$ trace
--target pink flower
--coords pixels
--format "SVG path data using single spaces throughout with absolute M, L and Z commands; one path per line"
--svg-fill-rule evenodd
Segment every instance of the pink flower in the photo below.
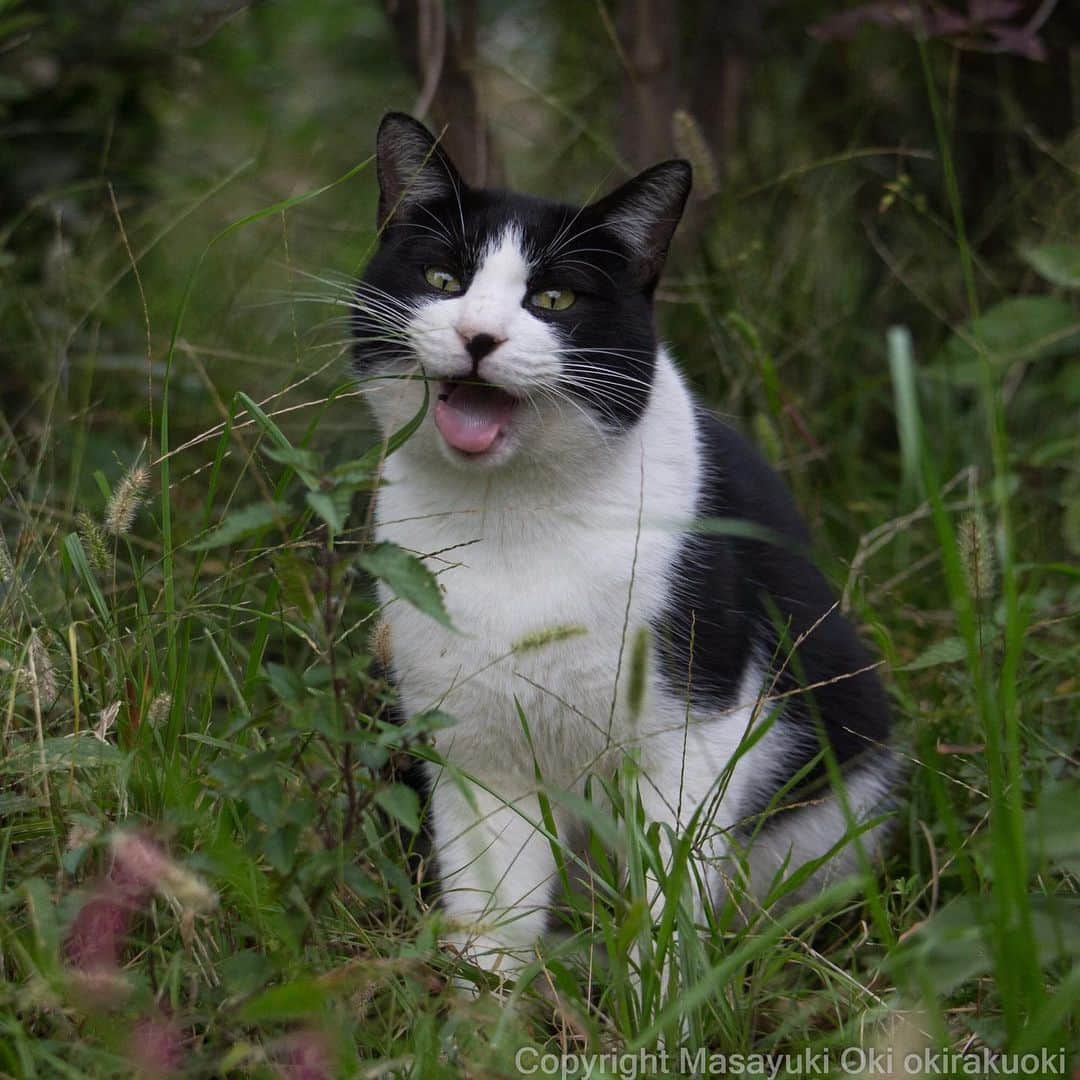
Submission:
M 333 1074 L 333 1056 L 327 1039 L 323 1033 L 308 1028 L 285 1038 L 278 1044 L 279 1058 L 278 1071 L 283 1080 L 328 1080 Z
M 171 1020 L 162 1016 L 143 1018 L 135 1023 L 127 1051 L 137 1076 L 146 1080 L 156 1080 L 176 1072 L 183 1063 L 183 1037 L 180 1028 Z

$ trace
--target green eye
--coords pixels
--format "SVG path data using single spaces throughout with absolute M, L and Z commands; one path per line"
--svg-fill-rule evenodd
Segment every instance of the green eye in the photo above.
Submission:
M 458 278 L 447 270 L 439 267 L 428 267 L 424 273 L 425 279 L 431 286 L 438 290 L 449 293 L 456 293 L 461 291 L 461 284 Z
M 552 288 L 539 291 L 530 296 L 530 303 L 541 309 L 559 311 L 564 310 L 573 305 L 576 299 L 575 295 L 572 290 Z

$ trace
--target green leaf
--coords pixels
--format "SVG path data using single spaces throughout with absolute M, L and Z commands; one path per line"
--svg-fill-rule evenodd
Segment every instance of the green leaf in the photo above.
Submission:
M 956 987 L 993 969 L 993 957 L 986 945 L 986 929 L 979 908 L 971 897 L 965 896 L 952 901 L 929 918 L 886 962 L 886 966 L 899 976 L 920 973 L 922 978 L 931 982 L 939 994 L 950 994 Z M 1031 893 L 1028 898 L 1040 966 L 1044 967 L 1056 961 L 1073 961 L 1080 953 L 1080 900 L 1075 897 Z
M 267 677 L 274 692 L 281 701 L 293 704 L 301 701 L 307 696 L 308 691 L 303 681 L 291 666 L 281 665 L 268 661 L 264 666 Z
M 237 398 L 252 418 L 256 424 L 271 440 L 280 451 L 290 452 L 294 450 L 293 446 L 281 430 L 252 398 L 242 392 L 237 392 Z
M 1080 872 L 1080 782 L 1064 780 L 1047 784 L 1040 795 L 1038 807 L 1025 813 L 1026 847 L 1038 856 L 1072 869 L 1073 873 Z
M 966 643 L 960 638 L 955 636 L 945 638 L 932 644 L 914 660 L 898 670 L 917 671 L 949 663 L 954 663 L 965 659 L 967 655 Z
M 394 724 L 393 727 L 414 737 L 449 728 L 455 726 L 458 721 L 454 716 L 437 709 L 433 709 L 413 715 L 403 724 Z
M 92 604 L 106 627 L 112 628 L 112 616 L 92 569 L 78 533 L 68 533 L 63 542 L 64 550 L 75 574 L 89 594 Z
M 35 877 L 23 882 L 21 889 L 25 897 L 26 910 L 31 931 L 30 944 L 32 954 L 39 968 L 48 971 L 56 965 L 60 942 L 60 929 L 56 910 L 52 902 L 49 886 L 41 878 Z
M 202 550 L 227 545 L 256 533 L 277 522 L 289 514 L 288 504 L 276 502 L 263 502 L 250 505 L 228 513 L 219 524 L 199 540 L 190 545 L 192 550 Z
M 925 922 L 911 938 L 888 959 L 888 966 L 893 973 L 911 978 L 914 973 L 922 972 L 942 995 L 991 969 L 992 958 L 986 946 L 985 930 L 969 898 L 963 897 L 946 906 Z
M 65 770 L 73 768 L 120 768 L 127 762 L 128 756 L 111 744 L 103 742 L 89 732 L 85 731 L 75 735 L 46 738 L 41 744 L 29 743 L 18 746 L 0 761 L 0 775 Z
M 310 563 L 292 551 L 276 552 L 272 557 L 274 572 L 281 589 L 281 594 L 287 604 L 296 608 L 304 618 L 311 618 L 315 608 L 314 596 L 309 584 L 309 579 L 313 569 Z
M 334 487 L 347 487 L 354 491 L 369 489 L 372 485 L 373 477 L 372 464 L 364 458 L 339 464 L 330 471 L 327 478 Z
M 392 542 L 385 541 L 375 545 L 361 555 L 358 561 L 361 566 L 375 577 L 383 581 L 397 597 L 406 601 L 448 628 L 453 628 L 444 604 L 442 595 L 434 575 L 418 558 Z
M 910 331 L 904 326 L 892 326 L 887 332 L 887 352 L 893 391 L 897 430 L 901 453 L 903 483 L 906 490 L 923 494 L 921 466 L 921 423 L 918 400 L 915 360 Z
M 1053 284 L 1068 288 L 1080 288 L 1080 245 L 1061 243 L 1025 247 L 1020 252 L 1027 263 L 1045 279 Z
M 245 949 L 225 957 L 222 962 L 221 969 L 225 986 L 234 994 L 240 995 L 254 992 L 269 978 L 273 970 L 268 957 L 263 953 L 254 949 Z
M 264 454 L 269 458 L 293 469 L 309 489 L 317 489 L 319 485 L 319 474 L 323 468 L 320 455 L 313 451 L 290 446 L 284 447 L 274 445 L 261 448 Z
M 296 825 L 289 824 L 281 827 L 270 833 L 263 844 L 263 853 L 269 863 L 279 874 L 284 875 L 289 873 L 294 863 L 296 854 L 296 848 L 299 841 L 300 831 Z
M 642 624 L 636 632 L 631 651 L 627 693 L 627 700 L 631 717 L 638 717 L 644 702 L 648 669 L 649 641 L 648 627 Z
M 365 453 L 354 465 L 365 467 L 374 471 L 383 459 L 388 457 L 407 441 L 418 428 L 427 414 L 430 398 L 430 391 L 428 382 L 424 380 L 424 398 L 416 414 L 401 428 L 390 436 L 385 442 L 377 444 Z
M 379 806 L 412 833 L 420 829 L 420 803 L 416 791 L 404 784 L 399 783 L 379 790 L 375 797 Z
M 1064 299 L 1048 296 L 1026 296 L 1007 299 L 989 309 L 982 315 L 967 323 L 950 338 L 935 360 L 939 375 L 947 375 L 958 385 L 978 385 L 984 352 L 995 366 L 1005 366 L 1018 359 L 1034 361 L 1072 353 L 1080 346 L 1080 325 L 1075 318 L 1071 304 Z
M 300 980 L 267 990 L 246 1004 L 239 1012 L 240 1018 L 247 1022 L 279 1021 L 312 1016 L 321 1013 L 328 1000 L 327 990 L 312 979 Z
M 348 514 L 351 500 L 351 494 L 348 490 L 343 489 L 330 493 L 319 491 L 310 491 L 306 493 L 306 500 L 309 505 L 328 526 L 333 533 L 337 534 L 343 531 Z

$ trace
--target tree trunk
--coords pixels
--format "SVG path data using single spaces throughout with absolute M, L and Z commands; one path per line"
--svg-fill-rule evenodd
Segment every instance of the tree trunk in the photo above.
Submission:
M 476 76 L 476 0 L 461 0 L 459 26 L 453 27 L 448 22 L 445 0 L 383 0 L 384 8 L 402 56 L 420 86 L 420 94 L 413 110 L 417 118 L 428 121 L 437 134 L 442 133 L 442 144 L 468 182 L 479 185 L 498 183 L 501 175 L 490 132 L 479 98 Z
M 617 29 L 624 59 L 623 104 L 620 115 L 620 148 L 625 158 L 638 170 L 672 155 L 672 117 L 678 102 L 677 60 L 682 2 L 678 0 L 630 0 L 620 11 Z

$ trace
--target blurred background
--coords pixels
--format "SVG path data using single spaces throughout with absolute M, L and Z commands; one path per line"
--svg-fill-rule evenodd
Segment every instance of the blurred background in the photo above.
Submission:
M 918 41 L 936 84 L 981 305 L 1054 291 L 1024 251 L 1076 236 L 1077 9 L 1069 4 L 974 0 L 969 4 L 621 0 L 514 3 L 326 0 L 316 5 L 210 2 L 8 2 L 0 9 L 0 386 L 10 431 L 34 430 L 49 382 L 65 415 L 88 414 L 79 446 L 55 453 L 41 481 L 94 500 L 93 470 L 130 461 L 149 434 L 145 411 L 160 395 L 164 355 L 187 275 L 212 236 L 231 222 L 330 183 L 371 154 L 376 123 L 387 108 L 412 111 L 440 130 L 467 178 L 582 201 L 656 159 L 682 154 L 695 163 L 696 190 L 660 300 L 661 329 L 712 404 L 749 423 L 816 513 L 817 491 L 850 491 L 892 505 L 901 478 L 884 339 L 890 324 L 909 327 L 943 472 L 975 461 L 978 428 L 964 423 L 974 376 L 960 348 L 941 349 L 972 314 Z M 363 167 L 354 177 L 283 214 L 268 214 L 213 247 L 197 274 L 174 357 L 172 421 L 182 433 L 206 428 L 235 388 L 259 397 L 318 372 L 278 404 L 311 400 L 343 380 L 341 333 L 319 336 L 330 286 L 360 269 L 374 241 L 373 172 Z M 1019 453 L 1053 429 L 1066 438 L 1077 386 L 1061 361 L 1073 317 L 1062 299 L 1021 309 L 1024 324 L 1006 327 L 1010 357 L 1034 345 L 1010 386 L 1010 423 Z M 352 441 L 365 420 L 353 400 L 329 409 L 318 434 Z M 1056 492 L 1065 462 L 1024 458 L 1026 491 Z M 846 550 L 880 511 L 856 505 L 840 542 Z M 1064 544 L 1062 518 L 1049 514 L 1038 542 Z
M 908 773 L 889 870 L 832 921 L 827 914 L 779 940 L 772 921 L 714 927 L 698 974 L 732 973 L 668 1032 L 725 1050 L 818 1048 L 850 1042 L 1023 1049 L 1075 1040 L 1080 802 L 1077 784 L 1080 509 L 1080 5 L 1052 0 L 531 0 L 325 0 L 308 4 L 222 0 L 0 0 L 0 1073 L 24 1076 L 166 1074 L 319 1077 L 361 1075 L 513 1076 L 513 1046 L 633 1046 L 664 1003 L 641 1004 L 634 979 L 578 980 L 557 960 L 512 1014 L 452 993 L 461 971 L 437 945 L 437 917 L 404 869 L 420 806 L 399 773 L 427 729 L 389 725 L 370 575 L 389 571 L 365 559 L 373 429 L 348 370 L 348 288 L 376 244 L 373 142 L 383 112 L 409 110 L 440 131 L 466 179 L 582 203 L 660 158 L 690 158 L 696 186 L 657 298 L 659 330 L 707 402 L 749 433 L 787 480 L 810 521 L 821 566 L 883 660 Z M 615 884 L 607 904 L 581 917 L 581 941 L 626 942 L 649 912 Z M 415 559 L 396 584 L 438 591 Z

